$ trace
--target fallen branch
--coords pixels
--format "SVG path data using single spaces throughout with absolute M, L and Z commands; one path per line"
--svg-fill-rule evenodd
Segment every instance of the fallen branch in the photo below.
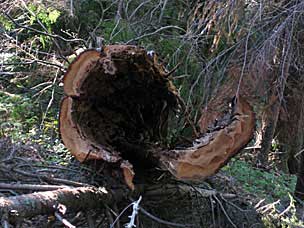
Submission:
M 22 190 L 26 190 L 43 191 L 49 191 L 56 190 L 64 188 L 68 188 L 68 186 L 62 185 L 47 185 L 29 184 L 20 184 L 16 183 L 10 184 L 4 183 L 0 183 L 0 189 L 5 189 Z
M 99 207 L 104 204 L 109 204 L 113 202 L 122 196 L 122 194 L 119 190 L 115 191 L 115 196 L 111 193 L 106 191 L 105 188 L 85 187 L 81 187 L 77 188 L 66 188 L 53 191 L 40 192 L 5 198 L 0 198 L 0 216 L 7 215 L 10 220 L 14 220 L 17 218 L 26 218 L 33 217 L 40 214 L 48 214 L 56 212 L 56 205 L 61 204 L 66 206 L 69 211 L 76 211 L 82 209 L 86 209 Z
M 78 187 L 89 187 L 89 185 L 84 183 L 68 180 L 59 178 L 51 177 L 50 177 L 46 175 L 37 174 L 26 172 L 22 170 L 13 168 L 12 170 L 19 174 L 26 176 L 37 178 L 41 179 L 42 180 L 53 183 L 65 184 L 66 185 Z
M 187 32 L 182 28 L 177 26 L 168 25 L 170 26 L 165 26 L 158 29 L 150 33 L 147 33 L 132 39 L 126 42 L 126 44 L 130 44 L 131 43 L 147 37 L 152 36 L 164 30 L 171 29 L 175 29 L 183 32 Z
M 72 225 L 69 221 L 65 219 L 57 212 L 54 213 L 54 214 L 57 219 L 68 228 L 76 228 L 76 226 Z

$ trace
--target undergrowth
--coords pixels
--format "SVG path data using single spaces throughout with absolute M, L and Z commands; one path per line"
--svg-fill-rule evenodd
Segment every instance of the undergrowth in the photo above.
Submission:
M 241 188 L 244 195 L 248 195 L 256 205 L 256 209 L 260 214 L 264 223 L 265 227 L 269 227 L 273 228 L 280 227 L 289 228 L 300 227 L 304 227 L 304 223 L 299 216 L 299 210 L 297 211 L 296 201 L 292 195 L 295 189 L 296 181 L 296 176 L 269 170 L 264 170 L 256 168 L 247 162 L 241 160 L 233 159 L 223 168 L 224 172 L 235 179 L 235 185 L 240 188 Z
M 229 175 L 233 176 L 246 192 L 254 194 L 261 198 L 265 198 L 269 203 L 281 198 L 288 198 L 288 193 L 294 192 L 296 181 L 296 176 L 287 174 L 270 171 L 264 171 L 264 170 L 252 167 L 250 164 L 244 161 L 233 159 L 228 165 L 223 168 Z
M 13 143 L 34 144 L 38 145 L 42 149 L 41 154 L 45 154 L 45 161 L 49 163 L 53 163 L 65 165 L 71 157 L 70 153 L 68 153 L 58 136 L 58 116 L 49 114 L 42 124 L 42 115 L 44 115 L 41 109 L 39 102 L 24 94 L 11 94 L 0 90 L 0 137 L 9 137 Z

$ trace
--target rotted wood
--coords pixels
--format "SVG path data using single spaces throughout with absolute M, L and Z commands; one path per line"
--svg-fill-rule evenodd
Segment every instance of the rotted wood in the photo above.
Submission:
M 241 150 L 250 140 L 253 134 L 255 123 L 255 119 L 253 111 L 250 105 L 249 105 L 242 97 L 234 98 L 235 103 L 230 113 L 227 113 L 221 120 L 220 118 L 221 123 L 216 125 L 212 131 L 204 133 L 203 136 L 195 140 L 192 147 L 181 150 L 169 150 L 162 158 L 166 164 L 169 171 L 178 178 L 183 179 L 204 179 L 209 176 L 215 174 L 222 166 L 226 164 L 230 157 L 231 157 Z
M 61 104 L 60 119 L 60 131 L 62 139 L 66 146 L 79 161 L 94 160 L 102 160 L 120 167 L 124 175 L 125 181 L 130 188 L 134 189 L 132 182 L 134 174 L 133 165 L 138 165 L 148 167 L 154 166 L 157 162 L 150 152 L 154 147 L 158 147 L 167 133 L 167 122 L 169 111 L 177 107 L 177 94 L 175 88 L 167 78 L 167 74 L 163 67 L 156 60 L 156 56 L 152 53 L 148 53 L 142 48 L 134 46 L 118 45 L 106 46 L 102 51 L 90 50 L 83 52 L 70 66 L 64 78 L 64 91 L 66 95 Z
M 106 47 L 101 51 L 91 50 L 83 52 L 71 65 L 64 79 L 64 91 L 66 95 L 61 104 L 60 119 L 60 131 L 64 144 L 79 161 L 94 160 L 102 160 L 120 167 L 127 185 L 133 190 L 134 167 L 145 169 L 153 167 L 161 167 L 171 172 L 178 179 L 203 179 L 215 173 L 234 155 L 252 139 L 255 123 L 253 110 L 243 93 L 239 96 L 220 96 L 210 101 L 209 108 L 210 112 L 204 112 L 200 122 L 201 134 L 199 138 L 193 138 L 193 144 L 183 149 L 169 150 L 166 143 L 169 113 L 178 109 L 180 99 L 174 86 L 167 76 L 169 74 L 157 60 L 157 56 L 151 52 L 146 52 L 143 48 L 125 45 L 111 45 Z M 221 111 L 211 111 L 218 103 Z M 233 91 L 234 84 L 230 83 L 227 89 Z

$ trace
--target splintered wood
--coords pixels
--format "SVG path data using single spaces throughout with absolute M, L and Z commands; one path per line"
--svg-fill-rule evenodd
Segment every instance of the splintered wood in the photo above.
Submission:
M 236 102 L 234 109 L 235 109 L 225 123 L 223 122 L 214 130 L 205 134 L 194 142 L 192 147 L 181 150 L 172 150 L 167 152 L 163 158 L 163 160 L 172 174 L 181 179 L 189 179 L 193 180 L 198 179 L 203 179 L 217 172 L 228 160 L 231 157 L 243 148 L 249 141 L 252 137 L 255 123 L 252 109 L 246 101 L 239 97 Z
M 254 125 L 254 116 L 252 108 L 244 98 L 240 97 L 233 98 L 233 109 L 227 112 L 217 113 L 204 122 L 204 117 L 201 118 L 201 125 L 202 133 L 200 138 L 193 140 L 193 145 L 185 149 L 168 150 L 166 142 L 169 112 L 177 110 L 179 98 L 175 88 L 168 78 L 168 74 L 162 65 L 157 62 L 157 58 L 154 53 L 146 52 L 143 48 L 125 45 L 111 45 L 105 47 L 102 51 L 88 50 L 79 55 L 70 66 L 64 78 L 64 88 L 65 96 L 62 101 L 60 115 L 60 131 L 63 142 L 73 155 L 81 162 L 88 160 L 101 160 L 107 163 L 115 164 L 121 171 L 124 181 L 130 188 L 134 190 L 133 178 L 135 174 L 133 168 L 139 167 L 143 169 L 159 166 L 164 167 L 172 173 L 175 177 L 185 179 L 203 179 L 213 174 L 244 146 L 248 143 L 253 134 Z M 214 127 L 206 129 L 205 122 Z
M 66 95 L 61 104 L 60 121 L 60 131 L 64 144 L 79 161 L 93 160 L 102 160 L 108 163 L 112 163 L 121 168 L 125 181 L 130 188 L 134 188 L 132 181 L 134 175 L 133 166 L 145 165 L 150 167 L 157 163 L 150 152 L 155 144 L 159 144 L 167 135 L 167 123 L 169 111 L 177 107 L 176 89 L 167 78 L 167 74 L 162 65 L 158 64 L 153 53 L 148 53 L 142 48 L 134 46 L 113 45 L 105 47 L 102 51 L 90 50 L 83 52 L 70 66 L 64 78 L 64 91 Z

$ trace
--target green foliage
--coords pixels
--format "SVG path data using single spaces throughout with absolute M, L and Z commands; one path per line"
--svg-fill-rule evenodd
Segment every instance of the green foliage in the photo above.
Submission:
M 37 110 L 37 106 L 32 104 L 31 100 L 24 96 L 11 94 L 11 95 L 6 94 L 0 91 L 0 110 L 2 110 L 1 120 L 0 122 L 2 131 L 0 134 L 10 135 L 14 139 L 18 140 L 24 134 L 30 131 L 33 126 L 37 121 L 38 119 L 36 115 Z
M 57 21 L 61 13 L 57 10 L 52 8 L 48 8 L 42 4 L 29 4 L 28 8 L 33 14 L 29 14 L 30 19 L 29 24 L 32 26 L 37 24 L 38 27 L 40 27 L 38 20 L 43 24 L 49 33 L 53 32 L 52 31 L 52 25 L 54 25 Z M 47 47 L 51 45 L 51 38 L 48 36 L 39 34 L 39 39 L 41 44 L 44 49 Z
M 280 149 L 280 145 L 278 141 L 274 139 L 273 138 L 271 145 L 271 149 L 272 151 L 276 151 Z
M 61 142 L 58 136 L 58 117 L 54 113 L 54 109 L 44 120 L 43 126 L 41 123 L 41 112 L 38 102 L 24 95 L 11 94 L 0 91 L 0 137 L 8 136 L 15 142 L 21 142 L 25 143 L 29 141 L 38 145 L 46 151 L 53 151 L 53 153 L 47 153 L 47 162 L 65 165 L 71 158 L 70 154 Z
M 270 171 L 265 171 L 254 168 L 249 164 L 243 161 L 233 159 L 227 166 L 223 168 L 224 171 L 235 178 L 238 186 L 240 186 L 246 194 L 252 195 L 255 199 L 260 200 L 265 199 L 264 203 L 269 204 L 264 212 L 260 212 L 262 217 L 263 222 L 266 227 L 276 228 L 277 227 L 291 228 L 296 227 L 304 227 L 304 223 L 299 218 L 296 210 L 295 201 L 291 194 L 294 192 L 296 181 L 296 177 L 293 175 L 289 175 L 281 173 L 277 173 Z M 289 200 L 289 206 L 287 203 Z
M 50 33 L 51 29 L 51 26 L 56 22 L 60 15 L 60 13 L 58 10 L 51 8 L 47 8 L 41 4 L 38 5 L 34 4 L 30 4 L 28 8 L 37 16 L 31 15 L 30 18 L 30 25 L 33 25 L 37 20 L 38 19 L 44 24 L 49 31 Z
M 224 170 L 235 178 L 241 185 L 246 192 L 251 193 L 265 199 L 269 202 L 273 202 L 277 199 L 282 199 L 287 197 L 289 193 L 294 192 L 296 181 L 296 177 L 292 175 L 289 175 L 281 173 L 269 172 L 254 168 L 246 162 L 238 160 L 234 160 L 225 167 L 222 169 Z
M 4 29 L 8 31 L 12 31 L 11 30 L 13 27 L 13 23 L 7 19 L 7 18 L 0 14 L 0 29 L 2 25 Z
M 61 162 L 66 159 L 68 153 L 58 138 L 58 107 L 61 94 L 57 85 L 48 84 L 53 81 L 56 73 L 49 67 L 45 67 L 36 63 L 30 65 L 21 63 L 28 62 L 34 54 L 32 55 L 31 50 L 24 49 L 24 53 L 18 49 L 18 55 L 8 53 L 7 57 L 3 60 L 7 64 L 4 71 L 11 72 L 23 72 L 20 74 L 12 74 L 0 81 L 0 137 L 10 137 L 13 142 L 29 143 L 39 145 L 45 151 L 55 151 L 48 155 L 51 161 Z M 21 10 L 16 10 L 12 15 L 19 23 L 44 32 L 52 34 L 55 27 L 61 14 L 59 10 L 48 6 L 47 3 L 38 3 L 34 2 L 29 4 Z M 49 36 L 40 34 L 30 30 L 22 29 L 18 35 L 18 41 L 24 46 L 30 45 L 31 48 L 38 51 L 50 52 L 53 42 Z M 7 31 L 14 28 L 13 24 L 5 17 L 0 16 L 0 21 L 3 25 L 3 28 Z M 52 96 L 52 105 L 49 110 L 45 113 L 49 102 Z M 35 53 L 35 58 L 41 58 L 41 55 Z M 1 91 L 3 87 L 8 92 Z M 28 72 L 28 75 L 22 73 Z

